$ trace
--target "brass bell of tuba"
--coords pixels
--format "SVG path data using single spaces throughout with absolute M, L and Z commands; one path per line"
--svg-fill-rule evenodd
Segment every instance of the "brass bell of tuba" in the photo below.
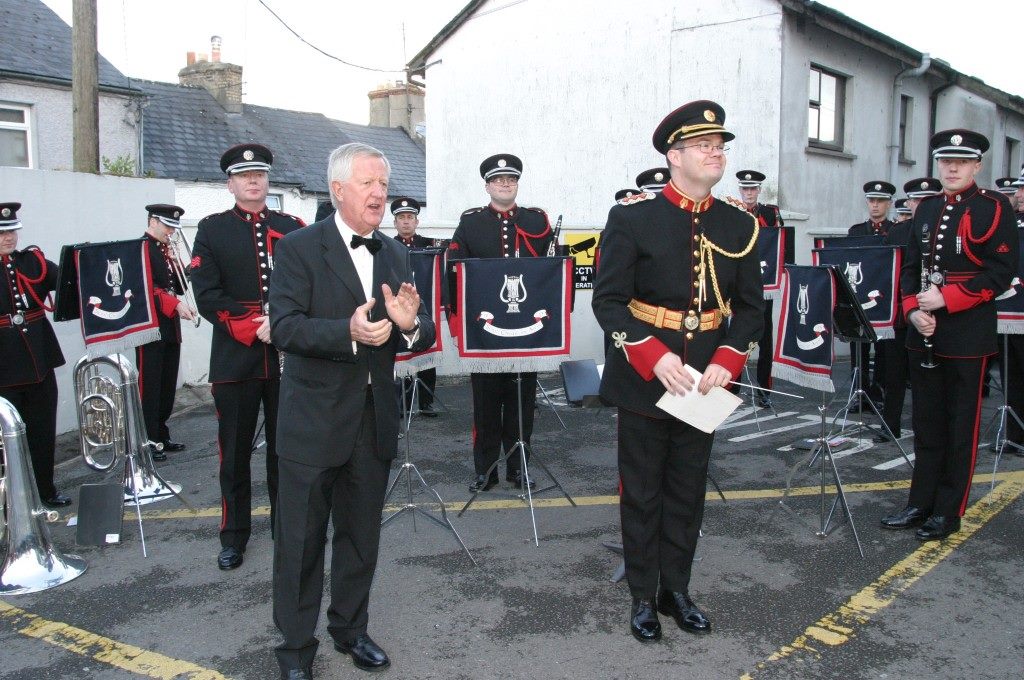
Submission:
M 3 442 L 0 459 L 4 466 L 5 475 L 2 479 L 4 518 L 0 518 L 0 543 L 6 543 L 6 557 L 0 569 L 0 595 L 15 595 L 42 591 L 72 580 L 86 571 L 87 563 L 77 555 L 63 555 L 53 546 L 48 528 L 43 520 L 56 521 L 60 515 L 54 511 L 43 510 L 33 473 L 25 433 L 25 425 L 20 415 L 9 401 L 0 397 L 0 432 Z

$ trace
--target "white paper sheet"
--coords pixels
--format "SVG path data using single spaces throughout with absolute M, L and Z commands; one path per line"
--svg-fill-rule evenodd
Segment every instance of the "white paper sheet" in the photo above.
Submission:
M 695 384 L 694 389 L 681 396 L 666 392 L 655 405 L 678 419 L 689 424 L 706 433 L 712 433 L 729 417 L 742 402 L 741 398 L 721 387 L 714 387 L 704 396 L 695 388 L 703 375 L 688 364 L 683 367 L 694 379 Z

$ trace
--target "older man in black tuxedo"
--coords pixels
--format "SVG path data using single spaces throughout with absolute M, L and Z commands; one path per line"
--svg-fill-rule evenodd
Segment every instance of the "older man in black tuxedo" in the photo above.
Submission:
M 421 351 L 434 342 L 435 327 L 413 286 L 407 248 L 376 232 L 385 212 L 390 165 L 381 152 L 364 144 L 346 144 L 331 152 L 327 176 L 336 213 L 278 243 L 270 306 L 272 340 L 285 354 L 278 425 L 279 507 L 275 520 L 273 595 L 274 620 L 284 639 L 276 650 L 283 678 L 309 678 L 318 643 L 315 633 L 323 590 L 323 565 L 328 520 L 334 524 L 331 563 L 331 602 L 328 611 L 328 630 L 338 651 L 351 655 L 357 668 L 379 671 L 391 664 L 386 654 L 367 634 L 369 593 L 377 561 L 380 519 L 390 464 L 397 452 L 398 408 L 393 385 L 394 356 L 399 348 Z

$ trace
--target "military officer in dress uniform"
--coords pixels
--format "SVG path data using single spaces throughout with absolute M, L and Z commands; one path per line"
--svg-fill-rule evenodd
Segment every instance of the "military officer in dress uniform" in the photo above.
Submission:
M 632 597 L 630 632 L 640 641 L 658 640 L 662 633 L 657 611 L 673 617 L 683 630 L 707 634 L 712 623 L 689 595 L 691 568 L 703 514 L 708 463 L 714 437 L 668 415 L 654 404 L 667 390 L 680 395 L 696 388 L 702 393 L 737 378 L 762 332 L 764 299 L 758 254 L 756 221 L 747 212 L 711 196 L 711 188 L 722 178 L 726 165 L 725 144 L 735 136 L 724 128 L 725 112 L 712 101 L 694 101 L 675 110 L 662 121 L 652 136 L 655 148 L 666 156 L 672 179 L 659 194 L 647 193 L 624 199 L 611 208 L 602 239 L 605 247 L 593 295 L 593 311 L 604 332 L 613 338 L 599 390 L 603 400 L 618 407 L 618 458 L 622 489 L 620 505 L 626 575 Z M 690 365 L 698 374 L 693 378 L 683 365 Z
M 273 520 L 277 486 L 277 460 L 275 440 L 281 357 L 270 342 L 268 305 L 275 241 L 305 224 L 296 217 L 268 209 L 265 205 L 273 156 L 269 149 L 259 144 L 240 144 L 225 151 L 219 164 L 227 176 L 227 188 L 237 201 L 231 210 L 206 216 L 199 224 L 191 262 L 193 290 L 200 313 L 213 327 L 209 377 L 218 417 L 218 441 L 220 449 L 220 482 L 222 494 L 221 549 L 217 566 L 226 571 L 240 566 L 251 530 L 251 461 L 262 403 L 265 427 L 267 480 Z
M 908 504 L 903 510 L 880 520 L 883 528 L 898 529 L 917 527 L 916 536 L 922 540 L 940 540 L 959 530 L 961 517 L 966 509 L 976 457 L 982 383 L 988 357 L 997 353 L 995 297 L 1009 288 L 1018 265 L 1018 240 L 1008 199 L 996 190 L 978 188 L 975 179 L 990 141 L 981 134 L 967 129 L 950 129 L 936 134 L 929 140 L 944 194 L 925 199 L 917 209 L 901 275 L 902 304 L 908 323 L 907 344 L 911 352 L 910 373 L 916 458 Z M 928 355 L 934 356 L 936 367 L 924 367 Z
M 20 414 L 25 424 L 26 437 L 39 496 L 43 503 L 51 507 L 68 506 L 72 500 L 57 489 L 54 483 L 54 464 L 58 391 L 54 373 L 55 368 L 64 365 L 65 360 L 45 311 L 53 309 L 46 305 L 46 298 L 57 287 L 58 269 L 35 245 L 17 251 L 19 232 L 23 227 L 17 214 L 21 203 L 0 203 L 0 280 L 0 396 L 9 401 Z
M 170 239 L 176 230 L 180 230 L 180 218 L 184 211 L 178 206 L 166 204 L 152 204 L 146 206 L 148 221 L 144 239 L 147 246 L 161 339 L 136 347 L 136 363 L 138 370 L 138 381 L 145 424 L 150 440 L 163 443 L 162 451 L 153 451 L 152 458 L 156 461 L 167 460 L 167 452 L 178 452 L 185 449 L 185 444 L 171 440 L 167 422 L 172 412 L 179 366 L 181 343 L 180 319 L 194 320 L 197 312 L 178 296 L 184 295 L 186 282 L 181 280 L 176 272 L 176 254 L 170 245 Z
M 419 223 L 418 216 L 422 206 L 415 198 L 402 196 L 392 201 L 390 208 L 394 218 L 397 234 L 394 238 L 409 249 L 431 248 L 434 244 L 432 239 L 416 234 Z M 436 369 L 431 368 L 416 373 L 424 388 L 417 391 L 420 414 L 432 418 L 438 416 L 433 407 L 434 391 L 436 387 Z M 406 409 L 411 409 L 414 383 L 411 376 L 401 380 Z
M 895 223 L 887 218 L 896 189 L 891 183 L 879 179 L 864 183 L 863 188 L 867 203 L 869 220 L 851 226 L 848 231 L 849 236 L 873 236 L 884 237 Z M 871 346 L 867 343 L 860 343 L 862 375 L 862 384 L 871 397 L 876 400 L 880 407 L 883 400 L 886 369 L 884 363 L 885 352 L 883 345 L 887 340 L 874 343 L 875 362 L 872 371 L 871 358 Z M 858 411 L 862 405 L 856 403 L 851 410 Z M 855 358 L 851 355 L 851 367 Z
M 462 215 L 448 249 L 448 259 L 545 256 L 552 240 L 552 231 L 546 214 L 542 209 L 519 207 L 516 202 L 523 165 L 519 158 L 510 154 L 496 154 L 485 159 L 479 167 L 485 190 L 491 199 L 487 206 L 467 210 Z M 537 376 L 535 372 L 518 373 L 471 373 L 474 410 L 473 449 L 476 476 L 470 486 L 470 492 L 486 491 L 498 483 L 497 470 L 488 478 L 487 471 L 498 458 L 501 449 L 510 454 L 519 438 L 517 376 L 521 376 L 523 438 L 528 459 L 534 418 Z M 526 480 L 533 487 L 535 483 L 522 477 L 519 457 L 510 455 L 506 462 L 506 480 L 521 488 Z
M 653 193 L 660 192 L 668 182 L 669 178 L 669 169 L 665 167 L 655 167 L 641 172 L 636 178 L 637 187 L 643 192 L 649 192 Z
M 741 199 L 746 209 L 755 219 L 760 228 L 778 228 L 784 226 L 779 206 L 772 204 L 763 204 L 758 201 L 762 184 L 766 178 L 764 174 L 755 170 L 742 170 L 736 173 Z M 758 344 L 759 350 L 756 373 L 758 385 L 767 389 L 772 388 L 773 325 L 773 300 L 766 300 L 765 304 L 763 332 Z M 772 404 L 769 392 L 757 392 L 757 403 L 764 408 L 771 408 Z
M 909 222 L 913 216 L 913 211 L 907 204 L 907 198 L 900 198 L 895 201 L 894 206 L 896 217 L 896 223 Z

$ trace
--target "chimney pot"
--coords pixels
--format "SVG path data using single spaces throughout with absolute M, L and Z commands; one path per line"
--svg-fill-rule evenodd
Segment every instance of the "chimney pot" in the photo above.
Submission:
M 211 37 L 211 57 L 213 62 L 218 63 L 220 62 L 222 40 L 220 36 L 215 35 Z
M 186 60 L 187 66 L 191 66 L 195 64 L 196 60 L 196 52 L 192 51 L 187 52 Z

